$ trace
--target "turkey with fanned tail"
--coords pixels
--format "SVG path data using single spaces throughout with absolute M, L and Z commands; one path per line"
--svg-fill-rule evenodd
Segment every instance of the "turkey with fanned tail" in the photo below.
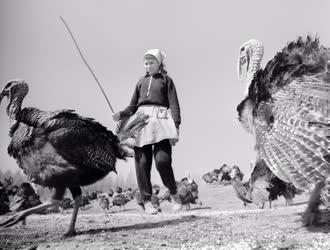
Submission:
M 71 110 L 61 110 L 53 112 L 48 112 L 33 108 L 21 108 L 23 100 L 28 92 L 28 84 L 22 80 L 15 80 L 9 82 L 0 94 L 0 102 L 6 96 L 9 101 L 7 108 L 10 124 L 10 134 L 11 140 L 8 150 L 9 155 L 16 159 L 18 166 L 22 169 L 32 182 L 42 186 L 54 188 L 55 192 L 51 200 L 38 206 L 19 212 L 4 222 L 0 226 L 11 226 L 33 213 L 37 213 L 50 207 L 58 206 L 62 202 L 66 187 L 69 189 L 75 201 L 71 222 L 66 236 L 71 236 L 75 234 L 75 224 L 81 198 L 81 186 L 89 185 L 103 178 L 111 171 L 116 171 L 115 165 L 117 160 L 133 156 L 125 143 L 126 139 L 130 138 L 147 124 L 148 116 L 139 116 L 130 123 L 124 122 L 118 125 L 117 136 L 108 130 L 104 126 L 90 118 L 85 118 L 78 115 Z
M 240 47 L 240 53 L 238 65 L 239 76 L 242 76 L 243 67 L 246 63 L 246 97 L 237 107 L 240 122 L 247 131 L 254 134 L 256 142 L 257 159 L 262 159 L 276 176 L 286 182 L 292 183 L 298 189 L 308 189 L 314 187 L 307 209 L 303 216 L 303 225 L 317 224 L 319 220 L 320 191 L 325 190 L 328 198 L 327 207 L 329 207 L 330 194 L 329 190 L 330 180 L 330 55 L 330 49 L 321 46 L 318 38 L 313 39 L 309 35 L 306 39 L 300 38 L 290 43 L 270 61 L 266 65 L 264 69 L 260 69 L 260 63 L 263 56 L 263 45 L 257 40 L 249 40 Z

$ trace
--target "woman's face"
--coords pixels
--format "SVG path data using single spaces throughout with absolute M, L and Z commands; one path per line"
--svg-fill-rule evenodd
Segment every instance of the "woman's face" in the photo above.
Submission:
M 147 72 L 151 75 L 153 75 L 159 72 L 159 68 L 160 64 L 159 63 L 155 58 L 151 57 L 146 57 L 144 60 L 144 64 L 146 72 Z

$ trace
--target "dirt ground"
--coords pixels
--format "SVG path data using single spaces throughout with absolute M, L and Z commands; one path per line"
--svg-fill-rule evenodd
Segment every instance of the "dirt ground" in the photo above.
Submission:
M 285 207 L 282 198 L 273 203 L 272 209 L 258 209 L 254 204 L 244 208 L 241 202 L 236 198 L 231 186 L 208 186 L 203 183 L 200 187 L 200 196 L 204 206 L 192 206 L 192 210 L 175 213 L 171 213 L 169 203 L 162 203 L 162 213 L 155 215 L 145 215 L 134 201 L 129 202 L 126 207 L 126 211 L 122 211 L 118 208 L 112 208 L 107 214 L 100 209 L 96 202 L 79 212 L 76 228 L 78 235 L 71 238 L 63 238 L 62 234 L 66 231 L 70 221 L 71 211 L 65 214 L 34 215 L 28 217 L 26 226 L 19 225 L 6 229 L 0 228 L 0 249 L 330 249 L 330 223 L 314 228 L 305 229 L 301 226 L 300 215 L 305 209 L 308 196 L 304 195 L 297 197 L 293 206 Z M 324 212 L 323 217 L 330 218 L 330 212 Z M 0 221 L 4 220 L 7 216 L 1 216 Z

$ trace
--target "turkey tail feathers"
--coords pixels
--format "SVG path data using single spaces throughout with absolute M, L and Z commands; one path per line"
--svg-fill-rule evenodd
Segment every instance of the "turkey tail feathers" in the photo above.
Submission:
M 125 140 L 127 140 L 134 137 L 137 133 L 147 125 L 149 121 L 149 117 L 148 115 L 140 114 L 135 117 L 131 122 L 129 118 L 121 121 L 118 125 L 116 131 L 117 136 L 119 140 L 118 147 L 118 152 L 117 157 L 124 160 L 128 157 L 134 157 L 134 153 L 128 148 L 132 148 L 132 146 Z
M 272 111 L 275 122 L 270 125 L 266 124 L 262 117 L 255 120 L 257 134 L 260 138 L 258 145 L 260 155 L 275 174 L 282 180 L 292 182 L 297 188 L 307 188 L 311 184 L 325 179 L 330 173 L 330 164 L 329 160 L 330 150 L 330 101 L 328 97 L 330 92 L 330 85 L 316 80 L 314 77 L 304 77 L 304 78 L 294 82 L 278 91 L 273 97 Z M 264 104 L 261 102 L 259 111 L 261 115 Z
M 121 121 L 117 127 L 117 136 L 120 142 L 122 142 L 130 138 L 134 137 L 136 133 L 137 133 L 147 125 L 149 121 L 149 115 L 139 114 L 131 121 L 128 121 L 131 119 L 126 119 Z

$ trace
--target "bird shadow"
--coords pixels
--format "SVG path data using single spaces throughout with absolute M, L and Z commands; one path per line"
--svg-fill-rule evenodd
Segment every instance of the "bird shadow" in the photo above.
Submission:
M 136 211 L 136 209 L 125 209 L 125 210 L 111 211 L 107 213 L 110 214 L 114 214 L 123 213 L 131 211 Z
M 315 226 L 311 226 L 307 228 L 308 231 L 312 233 L 320 233 L 329 234 L 330 232 L 330 224 L 326 223 L 322 223 L 319 225 Z
M 169 220 L 165 220 L 157 222 L 151 222 L 135 224 L 126 226 L 122 226 L 109 228 L 104 228 L 92 229 L 84 231 L 77 232 L 77 235 L 92 235 L 107 232 L 118 232 L 134 230 L 143 230 L 148 229 L 159 228 L 170 225 L 170 226 L 175 225 L 186 222 L 192 222 L 198 220 L 204 219 L 204 217 L 197 216 L 193 215 L 189 215 L 174 219 Z
M 299 202 L 288 205 L 288 207 L 299 206 L 299 205 L 303 205 L 308 203 L 308 201 L 302 201 L 304 202 Z
M 190 209 L 186 210 L 187 211 L 203 210 L 207 210 L 212 209 L 212 208 L 208 206 L 209 207 L 194 207 Z
M 330 232 L 330 210 L 325 210 L 327 211 L 320 211 L 319 218 L 319 222 L 317 225 L 313 226 L 308 226 L 307 225 L 306 230 L 312 233 L 322 233 L 329 234 Z M 302 213 L 297 213 L 300 217 L 304 216 L 303 215 L 303 211 Z M 302 222 L 302 219 L 300 218 L 300 219 L 296 220 Z

